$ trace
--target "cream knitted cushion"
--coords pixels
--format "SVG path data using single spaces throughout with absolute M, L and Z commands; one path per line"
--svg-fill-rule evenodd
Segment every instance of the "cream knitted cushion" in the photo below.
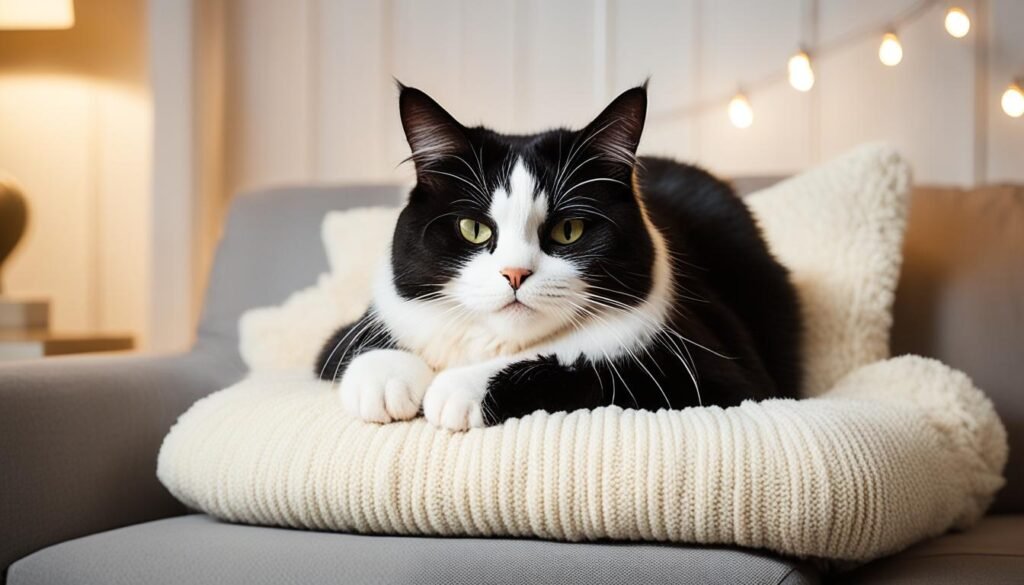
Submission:
M 1005 433 L 988 400 L 964 376 L 931 359 L 905 357 L 885 361 L 891 303 L 898 266 L 907 184 L 907 167 L 889 148 L 867 147 L 752 197 L 751 203 L 777 255 L 793 272 L 808 320 L 808 401 L 773 400 L 726 409 L 713 407 L 651 413 L 610 408 L 559 414 L 538 413 L 500 426 L 452 434 L 418 420 L 378 427 L 345 416 L 330 385 L 313 379 L 311 364 L 321 341 L 341 322 L 358 316 L 368 301 L 368 260 L 384 251 L 381 235 L 394 220 L 394 210 L 362 210 L 329 216 L 323 227 L 333 273 L 278 307 L 250 312 L 241 322 L 243 356 L 255 372 L 238 384 L 201 400 L 182 416 L 163 443 L 157 467 L 160 480 L 186 505 L 229 520 L 320 529 L 409 534 L 533 536 L 565 540 L 636 539 L 757 546 L 788 554 L 862 561 L 901 549 L 917 540 L 977 520 L 1001 485 L 1006 453 Z

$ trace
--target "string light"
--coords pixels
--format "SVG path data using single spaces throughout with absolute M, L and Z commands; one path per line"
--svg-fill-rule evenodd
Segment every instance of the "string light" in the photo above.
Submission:
M 1014 81 L 1004 92 L 1001 99 L 1001 104 L 1002 108 L 1006 114 L 1014 118 L 1019 118 L 1024 115 L 1024 92 L 1019 84 Z
M 890 31 L 884 34 L 878 49 L 878 57 L 882 64 L 891 67 L 899 65 L 903 58 L 903 48 L 900 40 L 894 30 L 915 21 L 937 4 L 939 0 L 917 0 L 919 1 L 889 23 Z M 788 81 L 793 88 L 799 91 L 808 91 L 815 85 L 815 73 L 808 50 L 800 50 L 787 61 Z M 753 123 L 754 115 L 750 101 L 742 91 L 732 97 L 728 105 L 729 119 L 734 126 L 741 129 L 750 127 Z M 1002 93 L 1001 104 L 1004 113 L 1015 118 L 1024 117 L 1024 81 L 1016 80 Z M 945 30 L 954 38 L 965 38 L 973 25 L 967 12 L 958 6 L 951 6 L 946 10 L 944 22 Z M 663 113 L 659 117 L 672 117 L 697 115 L 714 108 L 718 108 L 723 96 L 695 103 L 673 111 Z M 849 35 L 839 41 L 813 47 L 816 58 L 854 44 L 872 33 L 866 30 L 863 34 Z M 744 83 L 744 88 L 757 90 L 764 86 L 771 85 L 781 80 L 783 76 L 776 73 L 750 83 Z
M 897 65 L 902 61 L 903 55 L 903 51 L 902 46 L 896 34 L 892 32 L 889 32 L 884 35 L 878 51 L 879 59 L 884 65 L 892 67 Z
M 804 51 L 800 51 L 791 57 L 788 62 L 788 72 L 789 82 L 794 89 L 803 92 L 809 91 L 813 86 L 815 81 L 815 77 L 808 53 Z
M 731 123 L 737 128 L 744 129 L 752 125 L 754 116 L 751 104 L 744 94 L 738 93 L 731 100 L 728 107 L 728 112 Z
M 956 6 L 949 8 L 946 14 L 944 23 L 947 31 L 953 38 L 963 38 L 969 33 L 971 26 L 971 22 L 969 17 L 963 9 Z

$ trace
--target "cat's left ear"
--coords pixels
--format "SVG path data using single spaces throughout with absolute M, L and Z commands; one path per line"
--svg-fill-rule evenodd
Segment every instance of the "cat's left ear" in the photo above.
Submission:
M 415 88 L 405 86 L 399 83 L 400 96 L 399 100 L 401 121 L 412 153 L 409 159 L 413 161 L 420 179 L 425 180 L 424 172 L 436 163 L 448 156 L 456 153 L 465 147 L 466 140 L 463 126 L 427 94 Z
M 608 162 L 624 165 L 631 170 L 636 163 L 636 153 L 645 123 L 647 104 L 646 82 L 642 85 L 625 91 L 616 98 L 581 132 L 583 140 L 589 140 L 588 147 L 605 156 Z

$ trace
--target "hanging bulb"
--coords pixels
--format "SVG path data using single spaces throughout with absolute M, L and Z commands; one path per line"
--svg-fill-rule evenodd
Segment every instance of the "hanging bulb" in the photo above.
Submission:
M 900 41 L 896 34 L 890 32 L 885 34 L 879 48 L 879 58 L 882 63 L 887 66 L 896 66 L 902 61 L 903 55 L 903 50 Z
M 948 33 L 955 38 L 963 38 L 969 33 L 971 26 L 971 22 L 969 17 L 965 11 L 959 7 L 953 6 L 947 12 L 945 18 L 945 27 Z
M 797 90 L 803 92 L 809 91 L 813 87 L 815 80 L 814 72 L 810 60 L 809 55 L 804 51 L 800 51 L 789 59 L 788 64 L 789 81 L 792 87 Z
M 1024 91 L 1018 83 L 1014 82 L 1004 92 L 1001 99 L 1001 104 L 1002 108 L 1006 114 L 1014 118 L 1019 118 L 1024 115 Z
M 753 121 L 753 111 L 750 103 L 744 94 L 738 93 L 730 102 L 728 108 L 728 112 L 731 123 L 737 128 L 743 129 L 750 127 Z

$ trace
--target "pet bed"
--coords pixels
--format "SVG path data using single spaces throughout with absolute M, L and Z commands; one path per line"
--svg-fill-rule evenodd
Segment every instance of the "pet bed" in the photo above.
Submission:
M 888 336 L 905 219 L 909 174 L 906 163 L 888 146 L 870 145 L 747 198 L 775 254 L 792 272 L 807 322 L 805 399 L 750 402 L 728 409 L 711 407 L 652 412 L 606 408 L 568 413 L 538 413 L 494 427 L 455 433 L 434 428 L 422 419 L 380 426 L 355 420 L 343 413 L 334 388 L 313 378 L 311 365 L 320 345 L 336 326 L 359 315 L 369 301 L 369 271 L 383 252 L 397 213 L 392 209 L 362 209 L 328 215 L 322 229 L 332 271 L 279 306 L 250 311 L 240 322 L 242 354 L 253 372 L 238 384 L 200 400 L 181 417 L 162 444 L 157 476 L 187 506 L 235 522 L 370 533 L 537 537 L 571 541 L 622 539 L 750 546 L 798 556 L 862 562 L 897 551 L 921 539 L 976 522 L 1001 486 L 1007 448 L 1005 432 L 990 403 L 965 375 L 933 360 L 911 356 L 888 358 Z

